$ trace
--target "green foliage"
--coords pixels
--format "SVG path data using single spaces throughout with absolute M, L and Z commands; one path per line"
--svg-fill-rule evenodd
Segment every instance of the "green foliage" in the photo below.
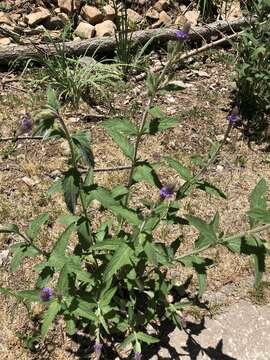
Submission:
M 270 111 L 270 49 L 269 45 L 270 37 L 270 20 L 269 16 L 270 8 L 270 4 L 269 0 L 252 1 L 252 13 L 256 15 L 256 22 L 249 25 L 241 37 L 237 46 L 238 58 L 238 63 L 236 68 L 238 76 L 237 79 L 237 91 L 236 100 L 239 105 L 240 111 L 244 119 L 247 123 L 248 128 L 253 132 L 261 132 L 267 125 L 267 117 L 269 117 Z
M 61 316 L 66 324 L 66 332 L 71 335 L 84 330 L 99 344 L 114 339 L 121 343 L 121 347 L 132 346 L 135 352 L 141 352 L 142 344 L 150 345 L 160 340 L 147 334 L 148 324 L 153 325 L 168 320 L 180 328 L 182 311 L 189 302 L 184 301 L 174 280 L 168 277 L 168 270 L 177 265 L 193 268 L 198 278 L 198 295 L 202 295 L 206 287 L 208 267 L 214 263 L 210 256 L 204 256 L 203 251 L 219 246 L 225 246 L 231 251 L 251 256 L 254 260 L 255 276 L 255 287 L 259 286 L 265 268 L 264 263 L 269 251 L 260 233 L 270 227 L 270 211 L 267 207 L 266 196 L 267 188 L 265 180 L 261 180 L 252 192 L 248 216 L 250 229 L 242 233 L 225 237 L 219 228 L 220 219 L 218 212 L 210 222 L 191 214 L 179 215 L 178 211 L 182 208 L 182 201 L 195 189 L 224 198 L 223 192 L 203 179 L 204 172 L 215 159 L 221 147 L 219 143 L 212 145 L 206 160 L 198 156 L 191 169 L 180 160 L 165 155 L 165 162 L 153 163 L 139 155 L 138 150 L 142 139 L 178 125 L 179 119 L 169 117 L 158 107 L 153 105 L 155 97 L 170 80 L 166 75 L 166 69 L 159 75 L 149 76 L 146 82 L 149 98 L 146 106 L 143 110 L 140 124 L 136 124 L 134 120 L 120 116 L 110 118 L 101 125 L 131 163 L 131 167 L 127 183 L 117 185 L 111 189 L 105 188 L 98 183 L 94 173 L 94 160 L 91 148 L 90 134 L 82 131 L 70 132 L 62 115 L 58 97 L 51 87 L 48 91 L 48 100 L 45 109 L 34 114 L 38 131 L 47 140 L 57 138 L 67 142 L 70 151 L 67 166 L 61 177 L 49 190 L 50 197 L 56 192 L 62 193 L 69 213 L 62 216 L 57 221 L 66 227 L 48 253 L 38 247 L 36 241 L 42 226 L 46 226 L 50 216 L 46 213 L 40 215 L 31 222 L 24 234 L 15 224 L 0 228 L 0 233 L 8 233 L 21 240 L 11 246 L 12 253 L 11 270 L 16 271 L 26 257 L 38 257 L 34 269 L 37 274 L 34 289 L 19 291 L 1 288 L 0 292 L 7 296 L 12 296 L 27 306 L 29 313 L 33 302 L 40 302 L 46 307 L 39 333 L 30 338 L 22 336 L 30 348 L 37 340 L 45 338 L 57 317 Z M 198 235 L 188 252 L 179 255 L 179 247 L 184 240 L 181 235 L 183 226 L 193 226 Z M 156 238 L 156 229 L 168 230 L 172 224 L 177 231 L 175 237 L 170 243 Z M 156 171 L 161 167 L 165 176 L 167 167 L 176 173 L 174 185 L 162 184 Z M 148 200 L 141 190 L 142 181 L 147 183 L 157 195 Z M 166 66 L 178 61 L 177 44 Z M 54 288 L 48 298 L 41 297 L 45 288 Z M 82 162 L 88 167 L 87 173 L 81 171 Z M 99 206 L 92 206 L 98 201 Z M 182 181 L 182 186 L 176 186 Z

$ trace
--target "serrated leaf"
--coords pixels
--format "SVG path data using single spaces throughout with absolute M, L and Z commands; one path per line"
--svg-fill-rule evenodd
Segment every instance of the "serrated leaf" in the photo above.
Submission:
M 120 345 L 121 350 L 122 349 L 126 348 L 126 347 L 134 342 L 136 338 L 134 333 L 131 334 L 123 341 L 122 342 Z
M 55 180 L 48 190 L 47 192 L 49 197 L 58 192 L 62 192 L 63 188 L 62 187 L 62 180 L 61 178 L 56 180 Z
M 28 300 L 32 302 L 36 302 L 40 300 L 39 294 L 40 296 L 40 291 L 38 290 L 25 290 L 23 291 L 18 291 L 17 293 L 17 297 L 22 298 L 20 299 Z
M 40 215 L 31 222 L 26 232 L 27 236 L 32 240 L 34 240 L 36 237 L 42 225 L 44 225 L 49 219 L 49 214 L 47 213 L 45 213 Z
M 138 132 L 137 126 L 127 119 L 123 118 L 112 118 L 102 123 L 102 127 L 109 131 L 113 130 L 127 135 L 133 136 L 137 134 Z
M 68 290 L 69 276 L 70 271 L 68 267 L 68 264 L 65 264 L 61 270 L 59 276 L 57 284 L 57 289 L 61 295 L 65 296 L 64 295 L 68 294 Z
M 77 330 L 76 326 L 76 322 L 71 318 L 67 318 L 69 319 L 65 319 L 66 327 L 65 329 L 68 335 L 71 336 L 75 334 Z
M 91 246 L 90 250 L 92 251 L 99 250 L 97 251 L 111 250 L 115 250 L 120 246 L 121 246 L 123 242 L 120 240 L 104 240 L 99 243 L 92 246 Z
M 0 233 L 13 233 L 18 234 L 20 232 L 18 226 L 15 224 L 10 224 L 2 228 L 0 228 Z
M 65 252 L 66 249 L 72 233 L 74 231 L 75 225 L 74 223 L 73 223 L 69 225 L 61 235 L 55 244 L 52 250 L 50 258 L 51 257 L 53 256 L 60 257 L 64 256 Z
M 68 209 L 70 212 L 74 214 L 76 208 L 77 200 L 79 193 L 80 174 L 79 173 L 76 169 L 72 168 L 66 172 L 62 180 L 62 186 L 64 194 L 64 198 Z
M 266 195 L 268 187 L 266 181 L 263 177 L 257 184 L 253 190 L 251 194 L 250 201 L 250 210 L 257 209 L 266 210 L 267 208 Z M 257 225 L 258 221 L 251 217 L 249 219 L 251 227 L 253 227 Z
M 58 301 L 55 300 L 50 303 L 48 308 L 45 314 L 44 315 L 44 319 L 41 328 L 41 336 L 43 340 L 46 336 L 48 332 L 50 327 L 55 319 L 57 315 L 60 311 L 61 310 L 61 306 L 58 302 Z
M 72 135 L 72 140 L 74 144 L 80 152 L 85 160 L 88 166 L 94 166 L 94 157 L 91 149 L 90 142 L 90 134 L 82 131 L 77 131 L 76 133 Z
M 199 248 L 206 245 L 216 243 L 217 239 L 215 231 L 214 224 L 207 224 L 206 222 L 199 218 L 195 217 L 191 215 L 186 216 L 186 217 L 190 224 L 194 226 L 200 233 L 200 242 L 199 239 L 197 240 L 196 247 Z
M 100 297 L 99 304 L 101 308 L 107 306 L 108 306 L 111 301 L 111 300 L 115 294 L 118 288 L 116 286 L 110 289 L 105 292 L 101 292 Z
M 133 253 L 133 251 L 127 244 L 123 243 L 122 245 L 118 247 L 107 266 L 103 275 L 105 280 L 106 281 L 110 280 L 124 265 L 130 265 L 131 263 L 131 257 Z
M 129 224 L 137 226 L 141 224 L 141 221 L 138 216 L 136 212 L 125 208 L 119 205 L 112 205 L 114 206 L 110 206 L 109 209 L 111 211 L 116 215 L 121 217 L 125 219 Z
M 165 159 L 169 166 L 176 170 L 177 172 L 183 179 L 187 181 L 190 180 L 193 176 L 189 169 L 182 164 L 178 161 L 170 157 L 165 157 Z
M 133 180 L 136 182 L 145 181 L 151 185 L 155 186 L 159 188 L 162 186 L 162 185 L 157 175 L 152 166 L 152 165 L 145 161 L 146 162 L 140 162 L 136 164 L 133 174 Z
M 206 181 L 198 181 L 195 185 L 197 186 L 195 187 L 203 191 L 204 191 L 209 194 L 214 196 L 224 198 L 222 199 L 227 199 L 227 197 L 225 193 L 224 193 L 219 189 L 215 186 Z
M 246 213 L 248 214 L 248 215 L 250 219 L 254 220 L 258 223 L 269 224 L 270 222 L 270 210 L 263 210 L 259 208 L 260 209 L 254 208 Z
M 150 263 L 151 263 L 156 266 L 161 265 L 163 265 L 168 266 L 170 263 L 169 258 L 165 250 L 161 244 L 155 244 L 149 241 L 145 243 L 144 250 Z
M 84 218 L 85 217 L 80 217 L 77 222 L 77 233 L 79 241 L 83 249 L 87 250 L 92 243 L 92 237 L 91 230 L 89 224 L 88 219 Z
M 20 244 L 16 244 L 16 248 L 13 246 L 10 247 L 11 251 L 14 252 L 10 265 L 11 272 L 15 272 L 21 264 L 25 257 L 34 257 L 38 255 L 39 255 L 39 251 L 34 247 L 31 245 L 24 243 Z

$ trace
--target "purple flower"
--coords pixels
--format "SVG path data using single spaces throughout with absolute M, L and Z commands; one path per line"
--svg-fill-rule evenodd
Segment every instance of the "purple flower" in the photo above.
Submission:
M 235 123 L 239 118 L 239 116 L 234 114 L 229 115 L 227 116 L 227 120 L 231 123 Z
M 180 41 L 184 41 L 187 40 L 189 36 L 189 32 L 191 27 L 191 23 L 190 22 L 186 22 L 184 25 L 182 30 L 178 30 L 176 31 L 176 35 L 177 39 L 182 40 Z
M 171 184 L 164 186 L 160 189 L 160 198 L 163 199 L 167 199 L 173 196 L 175 185 Z
M 135 352 L 135 356 L 134 359 L 137 360 L 141 360 L 142 358 L 142 353 L 138 352 Z
M 180 319 L 181 323 L 183 328 L 186 328 L 187 324 L 187 315 L 185 314 L 183 314 Z
M 99 343 L 95 343 L 94 348 L 94 349 L 96 356 L 97 360 L 100 358 L 103 345 L 104 344 Z
M 176 34 L 177 39 L 182 40 L 184 41 L 188 39 L 189 35 L 189 34 L 182 30 L 178 30 L 177 29 Z
M 26 131 L 30 130 L 32 127 L 32 122 L 27 113 L 26 115 L 23 119 L 21 124 L 22 128 Z
M 40 298 L 41 300 L 46 302 L 51 300 L 53 295 L 53 292 L 51 288 L 44 287 L 46 288 L 42 288 L 40 294 Z

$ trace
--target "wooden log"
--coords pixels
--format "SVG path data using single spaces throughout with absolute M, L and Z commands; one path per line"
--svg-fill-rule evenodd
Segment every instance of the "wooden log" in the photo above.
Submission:
M 42 44 L 37 46 L 29 45 L 10 45 L 0 47 L 0 65 L 6 65 L 10 62 L 20 58 L 28 59 L 37 57 L 42 52 L 47 55 L 51 55 L 56 53 L 56 47 L 52 44 Z M 246 18 L 244 17 L 230 22 L 224 21 L 218 21 L 202 27 L 196 27 L 191 30 L 189 41 L 192 42 L 203 38 L 207 40 L 212 36 L 229 33 L 240 30 L 245 25 L 252 24 L 255 20 L 254 18 Z M 104 37 L 102 38 L 95 38 L 87 40 L 65 42 L 65 52 L 67 56 L 78 56 L 86 53 L 89 54 L 96 52 L 103 54 L 112 52 L 115 48 L 116 42 L 114 37 Z M 152 38 L 153 38 L 160 43 L 166 43 L 168 40 L 176 40 L 175 29 L 169 28 L 167 29 L 152 29 L 135 31 L 132 38 L 134 44 L 144 44 Z

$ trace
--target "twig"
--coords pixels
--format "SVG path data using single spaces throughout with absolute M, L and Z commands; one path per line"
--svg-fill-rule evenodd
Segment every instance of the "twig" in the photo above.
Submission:
M 20 140 L 42 140 L 43 138 L 43 136 L 20 136 L 18 137 L 8 137 L 0 138 L 0 142 L 11 141 L 15 141 L 13 142 Z

